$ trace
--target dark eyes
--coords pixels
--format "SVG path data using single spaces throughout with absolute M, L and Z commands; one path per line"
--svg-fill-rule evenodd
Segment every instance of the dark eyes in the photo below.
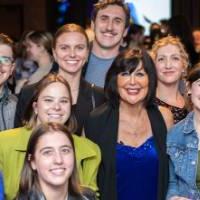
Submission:
M 41 153 L 45 156 L 49 156 L 53 155 L 55 151 L 52 149 L 48 149 L 50 150 L 46 150 Z M 63 154 L 67 154 L 71 152 L 71 149 L 66 147 L 67 148 L 63 148 L 59 151 Z
M 163 58 L 158 58 L 157 61 L 163 61 L 165 59 Z
M 137 72 L 135 75 L 139 77 L 142 77 L 146 74 L 143 72 Z
M 52 102 L 52 99 L 44 99 L 45 102 Z
M 125 72 L 121 72 L 120 75 L 123 76 L 130 76 L 131 75 L 130 72 L 126 71 Z
M 79 50 L 83 50 L 87 47 L 84 45 L 78 45 L 74 48 L 76 49 Z M 60 49 L 63 50 L 68 50 L 69 49 L 70 51 L 70 47 L 68 46 L 61 46 Z
M 170 58 L 175 61 L 179 61 L 181 58 L 177 56 L 174 56 Z M 160 57 L 156 59 L 158 60 L 156 61 L 161 62 L 166 60 L 166 58 L 162 57 Z

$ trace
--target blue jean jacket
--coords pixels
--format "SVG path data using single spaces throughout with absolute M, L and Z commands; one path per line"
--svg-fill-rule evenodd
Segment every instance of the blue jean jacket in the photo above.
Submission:
M 0 172 L 0 200 L 4 200 L 4 193 L 3 180 L 2 174 Z
M 180 196 L 188 198 L 194 200 L 200 200 L 200 193 L 197 188 L 196 183 L 197 170 L 198 160 L 198 139 L 197 134 L 194 127 L 194 113 L 192 112 L 187 115 L 187 117 L 175 125 L 169 132 L 167 138 L 167 152 L 170 158 L 169 163 L 169 170 L 170 174 L 168 191 L 167 198 L 168 199 L 173 196 Z

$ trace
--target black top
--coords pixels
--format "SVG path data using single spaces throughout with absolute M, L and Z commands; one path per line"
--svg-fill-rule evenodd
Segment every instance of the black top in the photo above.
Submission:
M 101 106 L 93 111 L 90 115 L 85 125 L 85 133 L 87 137 L 99 145 L 102 155 L 102 160 L 99 171 L 98 176 L 98 185 L 100 190 L 100 194 L 101 200 L 117 200 L 116 185 L 116 173 L 115 158 L 117 138 L 118 129 L 119 113 L 119 108 L 114 108 L 108 103 L 106 103 Z M 159 169 L 158 192 L 158 200 L 165 200 L 167 190 L 168 182 L 168 157 L 166 153 L 166 135 L 167 131 L 165 123 L 162 116 L 160 112 L 156 106 L 152 106 L 147 108 L 147 110 L 155 140 L 156 150 L 157 148 L 159 159 Z
M 81 78 L 80 84 L 78 97 L 76 106 L 74 104 L 72 110 L 74 113 L 77 121 L 78 127 L 77 131 L 76 132 L 77 135 L 81 135 L 82 129 L 86 119 L 91 111 L 96 107 L 100 105 L 105 102 L 103 90 L 100 88 L 93 85 L 82 79 Z M 19 127 L 23 125 L 22 123 L 24 115 L 26 111 L 26 109 L 29 104 L 29 103 L 33 97 L 35 88 L 37 87 L 37 82 L 36 84 L 25 86 L 21 91 L 19 96 L 17 105 L 16 110 L 14 126 Z
M 174 121 L 174 124 L 178 123 L 180 121 L 186 117 L 188 113 L 188 109 L 187 111 L 186 107 L 181 108 L 171 105 L 170 105 L 156 97 L 155 99 L 155 103 L 159 106 L 162 106 L 167 108 L 172 112 Z

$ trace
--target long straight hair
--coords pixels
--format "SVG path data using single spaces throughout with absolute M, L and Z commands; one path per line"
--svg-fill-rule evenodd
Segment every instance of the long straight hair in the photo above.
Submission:
M 34 157 L 36 151 L 37 145 L 41 137 L 42 136 L 48 133 L 52 133 L 53 134 L 56 132 L 60 132 L 64 134 L 69 140 L 72 146 L 72 147 L 74 154 L 74 168 L 71 175 L 69 179 L 68 189 L 68 193 L 71 195 L 76 196 L 81 196 L 81 191 L 79 185 L 77 169 L 76 164 L 75 149 L 73 139 L 71 134 L 68 130 L 68 128 L 61 124 L 50 122 L 49 123 L 41 124 L 33 130 L 29 140 L 26 153 L 23 167 L 20 180 L 19 190 L 16 199 L 19 200 L 37 200 L 41 198 L 41 197 L 45 197 L 40 186 L 38 179 L 38 175 L 37 171 L 32 169 L 31 165 L 31 161 L 35 158 Z

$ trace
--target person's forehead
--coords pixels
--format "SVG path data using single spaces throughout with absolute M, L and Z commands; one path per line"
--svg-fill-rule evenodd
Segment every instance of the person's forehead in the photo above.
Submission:
M 118 5 L 108 5 L 108 6 L 99 10 L 97 14 L 97 17 L 100 16 L 104 15 L 109 16 L 117 17 L 121 18 L 125 18 L 126 16 L 124 9 L 120 6 Z

